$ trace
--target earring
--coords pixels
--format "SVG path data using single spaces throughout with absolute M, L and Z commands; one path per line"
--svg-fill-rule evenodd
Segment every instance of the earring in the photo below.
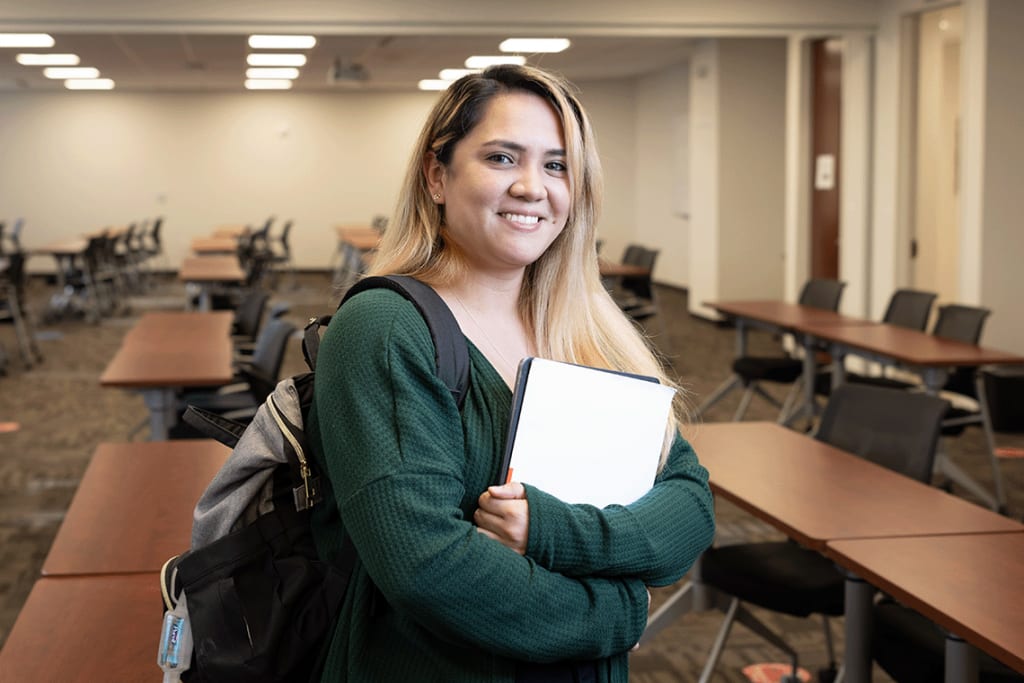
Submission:
M 440 201 L 441 197 L 441 194 L 439 193 L 434 193 L 433 195 L 433 199 L 436 201 Z

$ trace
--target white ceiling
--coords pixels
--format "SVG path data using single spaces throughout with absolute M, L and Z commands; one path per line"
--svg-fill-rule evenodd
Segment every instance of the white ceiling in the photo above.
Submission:
M 45 79 L 42 67 L 21 66 L 14 61 L 18 52 L 72 52 L 81 56 L 81 65 L 99 68 L 102 77 L 114 79 L 118 91 L 242 91 L 246 68 L 247 34 L 221 35 L 205 33 L 52 33 L 57 43 L 47 50 L 0 49 L 0 90 L 41 92 L 63 90 L 62 82 Z M 441 68 L 461 67 L 466 57 L 475 54 L 498 54 L 498 43 L 509 35 L 476 36 L 410 35 L 319 35 L 316 47 L 305 52 L 309 58 L 293 88 L 298 91 L 379 90 L 415 90 L 418 79 L 436 78 Z M 529 63 L 559 71 L 575 82 L 634 77 L 685 61 L 692 47 L 692 40 L 684 38 L 585 36 L 573 38 L 573 46 L 563 53 L 529 56 Z M 344 65 L 361 64 L 370 75 L 366 81 L 338 81 L 327 77 L 335 61 L 340 59 Z

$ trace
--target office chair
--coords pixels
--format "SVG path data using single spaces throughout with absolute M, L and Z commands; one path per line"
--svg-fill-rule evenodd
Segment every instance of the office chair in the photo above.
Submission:
M 195 405 L 209 411 L 244 421 L 252 418 L 258 406 L 266 400 L 277 384 L 289 340 L 296 330 L 296 326 L 283 318 L 272 318 L 264 325 L 259 334 L 252 355 L 246 359 L 235 361 L 235 375 L 230 384 L 218 388 L 186 391 L 178 399 L 179 417 L 188 405 Z M 194 436 L 190 428 L 179 421 L 180 431 L 172 430 L 172 438 L 190 438 Z
M 655 292 L 653 285 L 653 272 L 660 250 L 650 249 L 643 247 L 635 247 L 629 256 L 630 260 L 623 263 L 641 267 L 646 269 L 646 274 L 641 276 L 623 276 L 618 282 L 618 291 L 622 294 L 618 304 L 634 321 L 641 321 L 657 315 L 658 309 Z
M 931 312 L 932 305 L 937 296 L 934 292 L 904 288 L 896 290 L 891 296 L 882 319 L 884 323 L 921 331 L 925 331 Z M 873 376 L 847 371 L 845 375 L 848 382 L 865 383 L 893 388 L 905 388 L 909 386 L 907 382 L 883 376 Z M 815 395 L 828 396 L 831 391 L 831 369 L 827 368 L 818 372 L 815 378 Z
M 701 683 L 708 681 L 714 672 L 733 623 L 739 621 L 790 656 L 795 682 L 798 659 L 796 651 L 745 607 L 745 603 L 792 616 L 822 615 L 829 663 L 826 673 L 836 668 L 828 617 L 842 615 L 844 607 L 844 577 L 832 562 L 817 552 L 803 547 L 792 541 L 744 543 L 710 548 L 700 558 L 699 571 L 702 583 L 729 597 L 726 614 L 700 679 Z M 927 482 L 931 476 L 940 422 L 948 406 L 946 401 L 934 396 L 866 385 L 844 384 L 835 390 L 826 405 L 814 438 L 920 481 Z
M 946 635 L 943 629 L 919 613 L 899 603 L 886 595 L 875 604 L 873 610 L 872 653 L 874 661 L 897 683 L 930 683 L 943 680 L 945 665 L 945 643 Z M 1024 675 L 1017 673 L 985 653 L 978 651 L 978 683 L 1024 683 Z
M 803 375 L 803 364 L 801 359 L 788 355 L 775 357 L 755 356 L 744 356 L 736 358 L 732 365 L 733 374 L 713 391 L 697 409 L 697 417 L 701 416 L 734 389 L 743 386 L 744 392 L 733 418 L 733 422 L 742 420 L 754 395 L 759 396 L 780 409 L 779 420 L 785 419 L 788 415 L 793 401 L 797 395 L 797 381 Z M 811 279 L 804 286 L 798 300 L 799 304 L 836 312 L 845 283 L 829 279 Z M 782 404 L 760 386 L 763 381 L 791 385 L 790 393 Z

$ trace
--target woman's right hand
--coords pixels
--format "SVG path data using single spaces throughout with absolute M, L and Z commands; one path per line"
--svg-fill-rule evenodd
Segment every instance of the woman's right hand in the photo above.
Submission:
M 491 486 L 478 498 L 478 508 L 474 514 L 474 520 L 480 532 L 496 540 L 520 554 L 525 556 L 529 527 L 529 508 L 522 483 L 512 482 L 501 486 Z

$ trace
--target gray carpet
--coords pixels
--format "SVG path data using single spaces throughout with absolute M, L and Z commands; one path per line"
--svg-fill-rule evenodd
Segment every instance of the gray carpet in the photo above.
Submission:
M 93 450 L 100 441 L 125 441 L 147 414 L 140 397 L 129 392 L 100 388 L 97 379 L 138 314 L 155 308 L 180 306 L 185 296 L 182 287 L 168 278 L 144 296 L 133 298 L 131 312 L 93 324 L 74 318 L 36 324 L 44 362 L 27 371 L 20 362 L 12 328 L 0 325 L 0 339 L 9 357 L 7 376 L 0 377 L 0 423 L 17 422 L 18 430 L 0 433 L 0 645 L 4 641 L 34 581 Z M 659 288 L 661 315 L 649 321 L 648 330 L 692 396 L 694 404 L 727 377 L 734 348 L 734 331 L 689 316 L 684 292 L 664 287 Z M 633 656 L 631 680 L 642 683 L 695 680 L 722 617 L 719 613 L 688 614 Z M 303 274 L 295 284 L 286 279 L 274 294 L 274 301 L 287 300 L 293 305 L 288 316 L 301 326 L 309 316 L 331 311 L 336 298 L 326 274 Z M 750 663 L 780 660 L 778 654 L 741 626 L 734 628 L 715 681 L 747 681 L 740 669 Z M 802 657 L 802 664 L 813 672 L 825 662 L 820 621 L 794 619 L 760 612 L 768 622 L 785 632 Z M 780 537 L 775 531 L 720 500 L 717 507 L 719 543 Z M 963 437 L 950 442 L 947 448 L 957 462 L 987 486 L 991 480 L 984 457 L 981 430 L 971 429 Z M 1010 498 L 1009 513 L 1019 519 L 1024 512 L 1024 460 L 1008 461 L 1003 467 Z M 46 310 L 51 287 L 40 279 L 31 282 L 31 300 L 38 315 Z M 739 395 L 730 396 L 704 418 L 708 421 L 730 420 Z M 773 352 L 780 347 L 768 334 L 752 334 L 751 352 Z M 775 419 L 775 409 L 755 399 L 747 419 Z M 304 367 L 296 341 L 286 359 L 284 373 L 298 372 Z M 654 590 L 655 607 L 670 593 L 671 589 Z M 841 623 L 832 624 L 837 646 L 841 647 Z M 1020 438 L 1005 440 L 1006 445 L 1024 445 Z M 140 628 L 159 628 L 156 611 L 153 622 Z M 878 672 L 876 681 L 889 680 Z

